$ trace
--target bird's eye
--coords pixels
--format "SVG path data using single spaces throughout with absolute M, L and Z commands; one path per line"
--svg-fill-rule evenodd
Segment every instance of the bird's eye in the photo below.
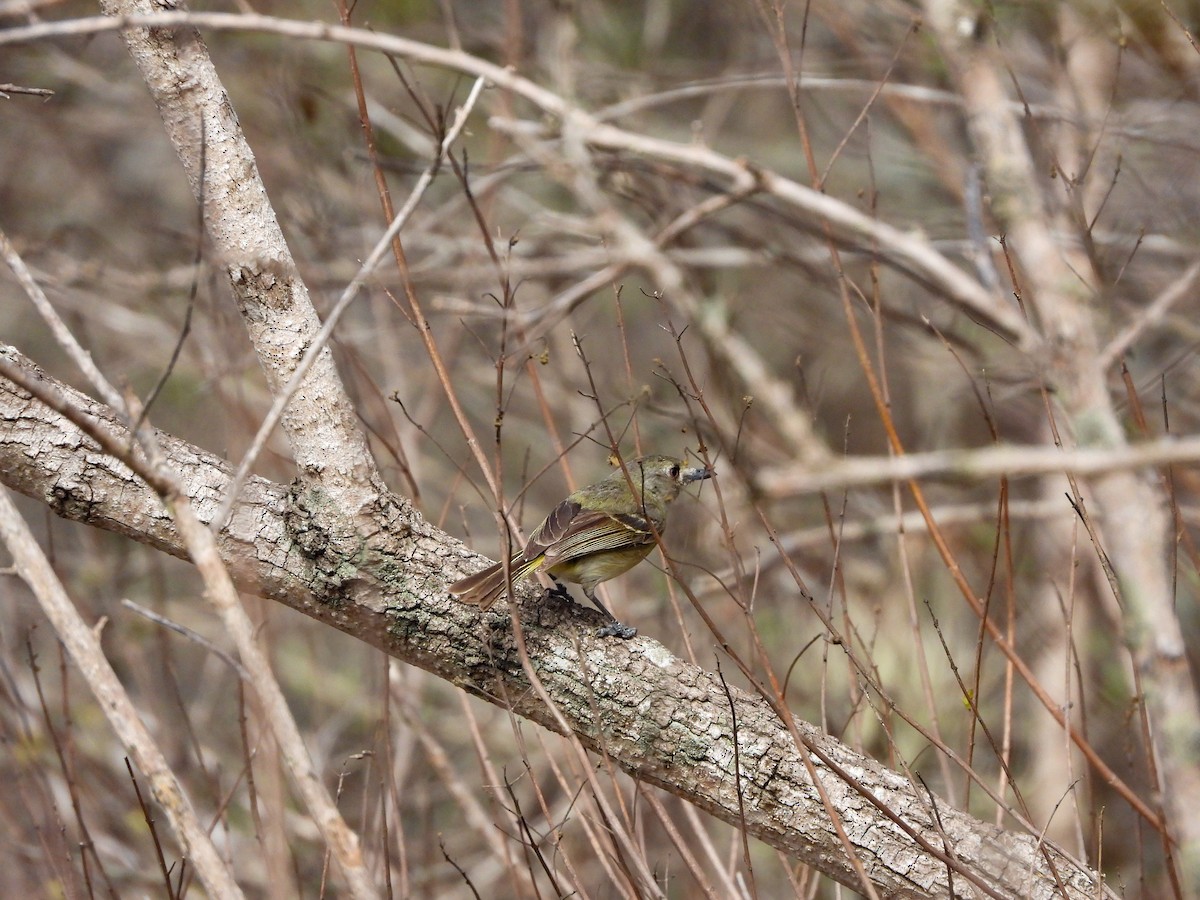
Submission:
M 678 464 L 673 464 L 669 471 L 670 475 L 673 480 L 678 478 L 680 472 L 680 468 Z

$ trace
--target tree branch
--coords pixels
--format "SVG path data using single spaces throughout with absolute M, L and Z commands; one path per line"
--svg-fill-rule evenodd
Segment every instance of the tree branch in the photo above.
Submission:
M 1010 302 L 989 292 L 925 240 L 858 211 L 845 202 L 784 177 L 694 143 L 682 143 L 644 135 L 606 124 L 554 93 L 503 67 L 466 53 L 388 34 L 316 22 L 305 22 L 260 15 L 179 11 L 149 15 L 126 15 L 115 19 L 83 18 L 0 30 L 0 45 L 128 29 L 168 29 L 186 25 L 214 30 L 257 31 L 307 40 L 333 41 L 393 54 L 413 62 L 486 78 L 489 82 L 528 101 L 548 115 L 566 122 L 590 146 L 640 155 L 697 169 L 736 185 L 750 172 L 758 181 L 760 190 L 825 226 L 840 243 L 870 248 L 883 262 L 906 273 L 1018 347 L 1031 352 L 1040 344 L 1036 334 Z
M 849 886 L 858 883 L 793 739 L 764 699 L 723 685 L 717 677 L 675 657 L 653 640 L 614 642 L 594 637 L 598 614 L 555 601 L 523 607 L 524 640 L 543 686 L 584 746 L 604 753 L 632 777 L 671 792 Z M 373 529 L 351 529 L 318 487 L 288 488 L 252 478 L 217 544 L 240 589 L 270 597 L 547 728 L 557 731 L 556 718 L 530 688 L 514 643 L 509 615 L 504 609 L 486 612 L 455 602 L 446 593 L 445 584 L 478 565 L 477 557 L 460 542 L 431 526 L 402 498 L 381 494 L 373 505 Z M 935 800 L 900 775 L 847 748 L 810 725 L 798 723 L 813 766 L 874 885 L 887 895 L 948 896 L 952 877 L 956 896 L 1061 897 L 1048 857 L 1071 897 L 1111 896 L 1091 872 L 1033 835 L 997 829 Z M 70 420 L 44 406 L 7 380 L 0 379 L 0 477 L 7 486 L 48 504 L 58 515 L 117 532 L 181 557 L 186 551 L 158 497 L 124 466 L 100 452 Z M 233 469 L 228 462 L 164 433 L 158 439 L 202 522 L 214 516 Z M 75 410 L 117 435 L 124 429 L 106 407 L 53 380 L 10 347 L 0 351 L 29 378 L 50 382 Z M 896 822 L 900 820 L 928 847 L 949 849 L 937 856 L 914 842 Z M 738 749 L 732 746 L 736 709 Z

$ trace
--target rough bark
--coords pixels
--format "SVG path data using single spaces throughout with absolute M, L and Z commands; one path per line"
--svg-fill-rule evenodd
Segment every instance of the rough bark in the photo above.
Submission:
M 849 886 L 857 886 L 853 868 L 808 774 L 802 752 L 765 699 L 731 687 L 644 636 L 627 642 L 595 638 L 598 614 L 559 602 L 523 605 L 522 622 L 534 670 L 574 733 L 589 749 L 606 754 L 629 775 L 675 794 L 728 822 L 745 827 L 749 833 Z M 256 477 L 249 484 L 218 544 L 241 589 L 270 597 L 555 731 L 556 717 L 531 690 L 514 644 L 509 613 L 502 607 L 485 613 L 452 600 L 444 588 L 479 563 L 464 544 L 426 523 L 404 498 L 381 493 L 366 517 L 352 527 L 319 488 L 278 485 Z M 806 724 L 797 723 L 816 773 L 871 881 L 886 896 L 1092 897 L 1111 894 L 1096 886 L 1096 875 L 1034 836 L 981 823 Z M 101 453 L 75 425 L 0 378 L 0 479 L 10 487 L 47 504 L 60 516 L 119 533 L 182 557 L 183 545 L 156 496 L 120 463 Z M 202 520 L 214 515 L 233 468 L 227 461 L 163 433 L 159 438 Z M 105 407 L 57 382 L 54 387 L 101 426 L 119 435 L 123 429 Z M 0 351 L 36 379 L 50 379 L 10 347 Z M 905 829 L 922 836 L 924 848 Z
M 193 30 L 130 28 L 120 33 L 160 113 L 168 139 L 177 153 L 197 201 L 203 204 L 205 233 L 226 276 L 272 396 L 282 395 L 321 325 L 262 182 L 255 157 L 201 36 Z M 317 355 L 282 414 L 281 422 L 301 476 L 320 483 L 347 508 L 355 508 L 377 493 L 382 483 L 328 347 Z M 154 13 L 157 5 L 146 0 L 102 0 L 101 5 L 108 16 Z

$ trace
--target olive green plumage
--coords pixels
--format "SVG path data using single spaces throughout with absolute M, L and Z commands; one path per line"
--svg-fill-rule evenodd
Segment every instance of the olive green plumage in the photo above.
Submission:
M 600 481 L 572 493 L 557 506 L 536 529 L 523 550 L 510 557 L 509 568 L 513 582 L 541 569 L 554 578 L 580 584 L 588 598 L 607 614 L 607 610 L 594 597 L 596 585 L 623 574 L 647 556 L 656 544 L 655 533 L 663 534 L 669 507 L 685 484 L 712 477 L 712 469 L 688 466 L 679 459 L 657 455 L 638 458 L 626 464 L 626 471 L 618 469 Z M 449 590 L 465 602 L 488 608 L 507 593 L 508 585 L 502 564 L 496 564 L 454 583 Z M 635 631 L 625 626 L 606 626 L 606 633 L 630 637 Z

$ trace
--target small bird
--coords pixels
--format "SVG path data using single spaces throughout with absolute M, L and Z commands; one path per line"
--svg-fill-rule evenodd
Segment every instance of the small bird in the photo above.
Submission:
M 513 555 L 508 563 L 512 582 L 541 569 L 556 581 L 556 590 L 563 591 L 558 579 L 580 584 L 589 600 L 611 620 L 597 634 L 628 639 L 636 635 L 636 629 L 619 622 L 595 597 L 595 587 L 600 583 L 623 574 L 647 556 L 656 545 L 655 533 L 663 534 L 669 507 L 685 484 L 711 478 L 716 473 L 710 468 L 688 467 L 682 460 L 653 454 L 632 460 L 600 481 L 575 491 L 558 504 L 537 528 L 522 551 Z M 508 592 L 503 564 L 496 564 L 452 584 L 448 590 L 463 601 L 487 609 Z

